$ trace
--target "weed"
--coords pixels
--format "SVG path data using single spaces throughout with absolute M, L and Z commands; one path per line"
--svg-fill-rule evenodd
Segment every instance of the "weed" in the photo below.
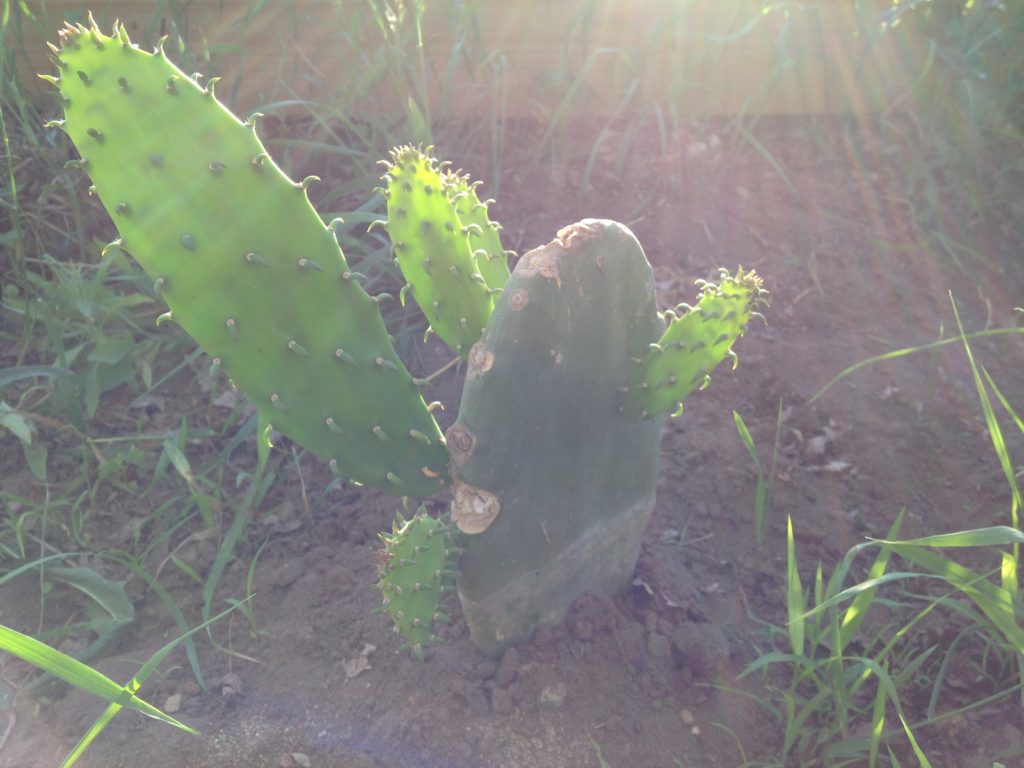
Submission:
M 62 764 L 63 768 L 73 765 L 101 732 L 124 707 L 135 710 L 192 734 L 198 734 L 196 730 L 185 725 L 138 697 L 136 693 L 172 650 L 192 635 L 208 627 L 234 610 L 234 605 L 163 646 L 144 663 L 128 684 L 121 685 L 79 661 L 28 636 L 9 628 L 0 626 L 0 649 L 5 651 L 72 685 L 107 701 L 108 707 L 82 737 Z
M 733 412 L 734 421 L 741 439 L 745 446 L 754 464 L 757 476 L 754 510 L 756 541 L 759 548 L 763 543 L 763 536 L 765 516 L 771 505 L 771 490 L 775 480 L 776 466 L 781 436 L 781 430 L 784 414 L 783 403 L 780 399 L 771 464 L 767 482 L 754 442 L 746 425 L 737 411 Z
M 762 702 L 777 715 L 784 732 L 779 764 L 795 756 L 804 765 L 839 765 L 866 759 L 871 767 L 878 764 L 883 743 L 893 766 L 900 764 L 889 742 L 901 735 L 920 766 L 931 765 L 914 733 L 948 718 L 936 710 L 957 645 L 977 635 L 983 642 L 983 658 L 992 658 L 993 664 L 982 664 L 981 673 L 989 677 L 991 668 L 1000 671 L 992 683 L 998 685 L 1013 668 L 1018 681 L 996 694 L 958 709 L 959 713 L 1024 690 L 1024 612 L 1018 592 L 1020 547 L 1024 534 L 1019 528 L 1021 492 L 989 394 L 989 389 L 1023 433 L 1024 424 L 986 370 L 977 366 L 968 340 L 982 334 L 966 334 L 953 303 L 960 336 L 919 347 L 900 350 L 850 366 L 816 395 L 862 366 L 955 342 L 963 344 L 991 441 L 1011 492 L 1009 524 L 902 540 L 896 539 L 904 513 L 899 514 L 885 539 L 867 541 L 852 548 L 825 583 L 820 562 L 809 593 L 798 574 L 792 522 L 787 531 L 787 620 L 788 652 L 773 651 L 759 657 L 744 670 L 742 677 L 775 665 L 789 671 L 789 688 L 774 688 L 773 700 Z M 968 623 L 946 649 L 934 675 L 925 719 L 913 724 L 908 721 L 900 697 L 939 648 L 934 645 L 918 651 L 911 629 L 934 611 L 956 613 Z M 902 614 L 915 602 L 925 603 L 910 619 L 867 637 L 857 636 L 871 604 L 884 604 Z M 905 592 L 899 603 L 880 599 L 876 593 L 884 584 L 938 579 L 951 589 L 938 597 Z M 986 572 L 976 572 L 939 553 L 952 548 L 990 550 L 1000 547 L 998 565 Z M 864 580 L 843 588 L 855 556 L 874 547 L 879 549 Z M 885 729 L 885 712 L 891 706 L 901 726 L 891 731 Z M 912 570 L 887 571 L 891 557 L 897 557 Z M 872 679 L 876 682 L 873 695 L 864 686 Z M 867 724 L 867 735 L 858 735 L 860 723 Z M 753 457 L 752 440 L 744 439 Z M 968 607 L 958 602 L 957 597 L 967 598 Z M 863 652 L 848 651 L 858 645 Z

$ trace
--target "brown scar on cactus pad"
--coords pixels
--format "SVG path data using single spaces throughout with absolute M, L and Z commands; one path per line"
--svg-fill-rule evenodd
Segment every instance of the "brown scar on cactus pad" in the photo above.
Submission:
M 476 442 L 475 437 L 466 425 L 460 422 L 455 422 L 446 433 L 446 443 L 453 463 L 457 466 L 461 466 L 471 458 Z
M 558 265 L 559 252 L 552 247 L 548 247 L 536 249 L 525 254 L 517 267 L 521 276 L 528 277 L 539 275 L 555 281 L 557 287 L 561 289 L 561 280 Z M 567 249 L 571 238 L 562 239 L 562 235 L 569 227 L 559 232 L 557 242 Z
M 477 342 L 472 348 L 468 359 L 467 376 L 480 376 L 492 369 L 494 362 L 494 355 L 486 347 L 482 342 Z
M 454 485 L 454 497 L 451 509 L 452 520 L 461 532 L 471 535 L 478 535 L 487 530 L 496 519 L 501 510 L 500 500 L 496 495 L 488 491 L 455 480 Z
M 452 520 L 463 534 L 479 534 L 486 530 L 494 521 L 501 509 L 500 499 L 493 493 L 456 480 L 453 486 L 454 495 L 451 507 Z M 446 441 L 454 468 L 462 467 L 472 458 L 476 445 L 476 438 L 464 423 L 457 422 L 446 432 Z M 482 342 L 478 342 L 474 350 L 481 347 Z

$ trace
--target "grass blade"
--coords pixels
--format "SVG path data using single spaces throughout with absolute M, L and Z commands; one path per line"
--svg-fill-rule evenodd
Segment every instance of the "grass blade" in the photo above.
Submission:
M 1024 630 L 1017 624 L 1010 592 L 978 575 L 969 569 L 938 554 L 919 547 L 907 545 L 892 545 L 900 556 L 942 578 L 957 588 L 974 602 L 977 606 L 1001 632 L 1018 653 L 1024 653 Z
M 871 588 L 857 594 L 843 616 L 842 624 L 839 631 L 837 651 L 841 654 L 856 633 L 874 598 L 877 588 Z M 888 565 L 892 549 L 883 545 L 869 571 L 868 580 L 877 579 L 883 576 Z M 903 508 L 890 528 L 888 536 L 892 538 L 897 534 L 905 512 Z
M 921 768 L 931 768 L 931 764 L 924 754 L 912 732 L 902 713 L 898 713 L 899 718 L 909 741 Z
M 239 602 L 214 617 L 172 640 L 155 653 L 146 661 L 128 684 L 124 686 L 123 690 L 133 696 L 149 677 L 159 666 L 165 657 L 181 643 L 220 619 L 246 602 L 249 598 Z M 120 702 L 111 702 L 106 709 L 89 728 L 73 749 L 62 765 L 65 768 L 72 765 L 119 712 L 122 706 Z M 176 724 L 181 728 L 197 736 L 199 732 L 170 719 L 171 724 Z M 165 715 L 161 719 L 170 717 Z
M 792 523 L 791 517 L 787 517 L 787 604 L 788 628 L 791 647 L 794 654 L 798 656 L 803 656 L 804 649 L 805 619 L 805 603 L 802 586 L 797 568 Z
M 902 348 L 862 360 L 846 368 L 827 383 L 807 401 L 808 406 L 814 402 L 833 386 L 840 381 L 860 369 L 877 363 L 944 346 L 960 341 L 960 337 L 952 337 L 919 346 Z M 969 339 L 1010 334 L 1024 334 L 1024 328 L 1000 328 L 974 332 L 965 335 L 965 338 Z
M 41 377 L 65 377 L 74 375 L 72 371 L 64 368 L 45 366 L 23 366 L 17 367 L 0 369 L 0 389 L 14 382 L 28 378 Z
M 1009 456 L 1001 429 L 997 420 L 986 388 L 982 380 L 970 346 L 965 335 L 956 304 L 950 291 L 950 299 L 965 352 L 969 363 L 990 438 L 1011 491 L 1010 523 L 1015 528 L 1019 527 L 1018 513 L 1024 503 L 1014 470 L 1013 464 Z M 1008 558 L 1004 557 L 1001 575 L 1003 588 L 1012 596 L 1017 593 L 1019 586 L 1018 572 L 1020 559 L 1020 543 L 1013 543 L 1012 556 Z M 1016 416 L 1000 393 L 999 398 L 1009 412 Z M 986 370 L 986 377 L 991 381 Z
M 734 422 L 741 439 L 745 446 L 754 464 L 757 474 L 757 483 L 755 499 L 755 521 L 756 541 L 759 548 L 763 542 L 763 528 L 766 503 L 766 485 L 764 475 L 752 437 L 741 416 L 737 411 L 733 411 Z
M 877 764 L 878 753 L 882 734 L 884 730 L 884 722 L 886 698 L 884 686 L 879 683 L 877 688 L 872 710 L 871 727 L 871 734 L 869 746 L 869 768 L 874 768 Z
M 936 548 L 952 548 L 989 547 L 1024 543 L 1024 531 L 1008 526 L 994 526 L 984 528 L 974 529 L 899 541 L 888 539 L 870 539 L 871 541 L 884 545 L 926 546 Z
M 0 625 L 0 648 L 74 686 L 120 706 L 125 706 L 190 732 L 194 731 L 133 694 L 123 687 L 101 673 L 63 653 L 29 636 L 7 627 Z

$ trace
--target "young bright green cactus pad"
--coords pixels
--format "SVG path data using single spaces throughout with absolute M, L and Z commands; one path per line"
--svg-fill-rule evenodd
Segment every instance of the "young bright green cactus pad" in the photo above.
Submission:
M 153 55 L 132 45 L 123 26 L 116 26 L 112 38 L 93 28 L 68 25 L 61 33 L 56 83 L 65 105 L 63 127 L 81 154 L 81 163 L 122 236 L 110 245 L 130 252 L 153 278 L 173 317 L 256 404 L 268 422 L 352 479 L 400 494 L 430 495 L 442 488 L 447 476 L 447 455 L 441 435 L 411 377 L 394 351 L 375 301 L 364 290 L 342 255 L 333 232 L 314 211 L 304 190 L 315 177 L 294 183 L 275 165 L 256 135 L 253 122 L 241 123 L 213 97 L 213 80 L 204 89 L 170 62 L 159 47 Z
M 439 601 L 445 587 L 451 585 L 451 573 L 448 569 L 450 538 L 442 523 L 428 515 L 422 506 L 413 518 L 406 521 L 399 515 L 394 523 L 391 534 L 379 534 L 385 546 L 380 555 L 378 570 L 385 611 L 393 621 L 395 630 L 405 638 L 410 648 L 418 655 L 433 638 L 432 628 L 436 622 L 447 623 L 448 618 L 438 610 Z
M 470 241 L 470 234 L 480 228 L 465 225 L 460 219 L 453 202 L 444 190 L 443 175 L 435 160 L 417 148 L 406 146 L 392 150 L 388 171 L 383 177 L 388 210 L 387 230 L 393 244 L 398 264 L 407 282 L 403 295 L 410 291 L 436 334 L 464 358 L 472 345 L 480 336 L 489 319 L 493 303 L 488 285 L 479 271 Z
M 710 383 L 709 372 L 727 357 L 732 357 L 735 368 L 736 356 L 731 348 L 734 342 L 745 330 L 764 294 L 761 278 L 753 271 L 745 272 L 740 268 L 734 277 L 723 269 L 720 284 L 702 281 L 703 289 L 696 307 L 681 305 L 676 309 L 686 311 L 680 316 L 673 311 L 667 312 L 669 324 L 657 343 L 652 344 L 635 368 L 623 397 L 623 412 L 630 418 L 643 419 L 673 410 L 681 411 L 683 398 L 696 388 L 703 388 Z
M 455 205 L 456 211 L 463 225 L 470 227 L 470 239 L 477 268 L 491 290 L 504 288 L 510 274 L 508 263 L 509 252 L 503 249 L 500 236 L 500 226 L 488 217 L 488 204 L 493 201 L 481 202 L 476 191 L 479 182 L 471 182 L 467 175 L 447 171 L 444 175 L 444 186 L 446 193 Z

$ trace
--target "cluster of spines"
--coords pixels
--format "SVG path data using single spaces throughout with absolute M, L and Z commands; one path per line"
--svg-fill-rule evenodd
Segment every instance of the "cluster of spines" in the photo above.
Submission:
M 621 389 L 622 401 L 621 411 L 628 417 L 642 420 L 671 411 L 676 415 L 682 413 L 683 399 L 693 390 L 706 388 L 710 383 L 710 371 L 728 357 L 732 360 L 734 369 L 739 359 L 731 347 L 736 339 L 747 331 L 749 321 L 754 317 L 764 318 L 755 308 L 766 300 L 767 291 L 762 287 L 762 280 L 753 270 L 745 272 L 740 266 L 735 276 L 722 268 L 720 282 L 697 280 L 702 292 L 696 305 L 681 304 L 663 313 L 667 326 L 661 338 L 650 346 L 645 355 L 634 360 L 635 366 L 628 384 Z
M 259 113 L 242 123 L 227 115 L 214 98 L 215 77 L 201 88 L 198 75 L 186 76 L 165 58 L 161 40 L 151 57 L 132 44 L 123 25 L 115 23 L 112 37 L 102 34 L 90 17 L 91 26 L 67 24 L 61 31 L 61 48 L 50 45 L 59 74 L 41 76 L 61 89 L 67 120 L 49 123 L 68 132 L 82 157 L 69 163 L 93 175 L 94 187 L 122 234 L 103 249 L 131 252 L 154 277 L 154 288 L 172 307 L 157 322 L 176 319 L 210 352 L 216 370 L 223 368 L 278 428 L 330 462 L 331 470 L 400 494 L 429 495 L 445 484 L 447 456 L 442 438 L 411 377 L 394 352 L 376 306 L 387 295 L 369 297 L 358 282 L 362 276 L 349 270 L 333 233 L 337 221 L 325 226 L 309 205 L 305 192 L 316 176 L 292 183 L 274 164 L 254 132 Z M 295 237 L 271 237 L 275 245 L 237 247 L 236 262 L 228 249 L 211 245 L 210 229 L 194 228 L 165 213 L 187 175 L 188 194 L 193 198 L 214 179 L 223 187 L 242 165 L 257 173 L 263 182 L 285 188 L 283 207 L 274 212 L 292 221 Z M 185 135 L 159 138 L 159 130 L 147 132 L 132 118 L 133 100 L 140 97 L 176 104 L 175 112 L 208 101 L 200 118 L 206 130 L 192 147 Z M 330 360 L 317 371 L 341 371 L 332 390 L 367 387 L 368 397 L 380 391 L 387 414 L 403 413 L 410 419 L 403 429 L 395 429 L 396 419 L 374 418 L 371 409 L 346 406 L 351 399 L 308 397 L 324 385 L 306 386 L 325 377 L 302 370 L 317 359 Z M 265 304 L 267 297 L 314 289 L 319 298 L 304 308 Z M 328 319 L 335 309 L 312 307 L 340 289 L 342 293 L 326 302 L 348 318 L 338 324 Z M 251 230 L 224 221 L 213 230 L 236 230 L 251 243 Z M 228 210 L 247 201 L 218 192 Z M 253 189 L 252 183 L 235 178 L 231 188 Z M 120 49 L 134 56 L 103 55 L 104 48 Z M 136 158 L 141 150 L 142 171 L 153 178 L 140 179 Z M 349 329 L 331 343 L 332 329 Z M 210 151 L 200 170 L 193 161 Z M 179 257 L 204 254 L 202 263 Z M 288 196 L 288 187 L 295 189 L 302 202 Z M 81 95 L 89 98 L 79 110 L 75 108 Z M 374 383 L 381 374 L 389 379 L 382 385 Z M 210 212 L 198 210 L 192 218 L 198 219 Z M 97 49 L 81 60 L 88 47 Z
M 448 527 L 428 514 L 422 505 L 412 519 L 406 520 L 398 513 L 391 532 L 379 534 L 385 548 L 378 553 L 379 584 L 383 597 L 383 610 L 392 620 L 395 632 L 401 634 L 406 641 L 403 646 L 421 658 L 424 647 L 437 639 L 432 630 L 437 623 L 448 623 L 449 619 L 440 609 L 440 601 L 443 594 L 452 589 L 452 582 L 455 574 L 451 567 L 457 553 L 452 543 Z
M 493 308 L 493 296 L 502 286 L 491 286 L 480 270 L 473 242 L 485 233 L 479 224 L 463 222 L 445 184 L 444 164 L 430 156 L 429 151 L 410 146 L 403 146 L 392 150 L 382 180 L 384 184 L 380 191 L 386 197 L 388 218 L 381 222 L 386 226 L 397 262 L 406 281 L 399 296 L 403 304 L 410 293 L 427 319 L 431 330 L 464 358 L 483 332 Z

